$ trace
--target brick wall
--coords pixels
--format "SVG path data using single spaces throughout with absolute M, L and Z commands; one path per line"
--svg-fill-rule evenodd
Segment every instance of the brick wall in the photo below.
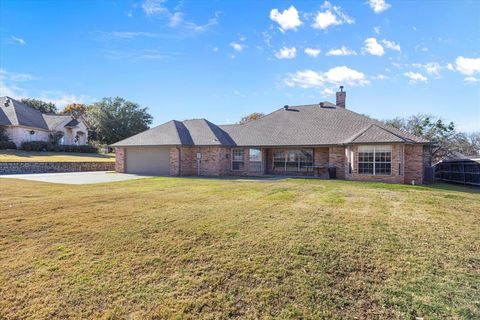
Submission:
M 178 166 L 180 169 L 180 175 L 185 176 L 198 175 L 198 168 L 197 153 L 201 153 L 200 170 L 200 175 L 205 176 L 227 175 L 230 168 L 230 157 L 226 158 L 229 153 L 228 148 L 222 147 L 181 147 L 179 156 L 181 160 Z M 171 151 L 171 173 L 175 173 L 179 171 L 175 168 L 175 163 L 179 163 L 176 159 L 179 155 L 176 153 Z
M 181 161 L 180 154 L 180 148 L 172 147 L 169 151 L 169 155 L 170 161 L 169 165 L 170 175 L 172 176 L 176 176 L 180 175 L 180 159 Z
M 336 167 L 336 175 L 338 179 L 345 179 L 346 165 L 347 167 L 345 149 L 344 147 L 329 147 L 329 165 L 332 165 Z
M 111 162 L 0 162 L 0 174 L 23 174 L 46 173 L 75 172 L 98 171 L 113 171 L 115 168 L 115 163 Z
M 352 155 L 351 164 L 352 162 L 352 173 L 348 173 L 348 165 L 347 163 L 346 180 L 372 181 L 392 183 L 404 183 L 403 166 L 402 162 L 403 152 L 403 145 L 399 144 L 393 144 L 392 147 L 392 156 L 391 171 L 391 175 L 376 175 L 358 174 L 358 146 L 354 145 L 350 146 L 350 150 Z
M 125 148 L 121 148 L 117 147 L 115 149 L 115 171 L 120 173 L 124 173 L 125 171 Z
M 424 149 L 423 145 L 405 145 L 405 163 L 404 167 L 405 173 L 405 178 L 404 183 L 410 184 L 414 179 L 416 184 L 423 184 L 423 177 L 424 155 Z

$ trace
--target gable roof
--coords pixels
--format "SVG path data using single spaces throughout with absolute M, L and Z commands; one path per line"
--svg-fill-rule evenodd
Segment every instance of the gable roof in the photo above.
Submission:
M 257 120 L 243 124 L 223 125 L 218 126 L 204 119 L 188 120 L 182 122 L 172 121 L 149 130 L 127 139 L 117 142 L 112 146 L 161 145 L 204 145 L 243 146 L 299 146 L 336 145 L 354 143 L 429 143 L 427 141 L 368 117 L 343 108 L 339 108 L 328 102 L 324 102 L 322 108 L 319 104 L 294 106 L 279 109 Z M 169 131 L 166 127 L 170 122 L 176 125 L 168 125 Z M 170 137 L 178 137 L 175 139 L 166 139 Z
M 46 130 L 53 130 L 66 121 L 71 120 L 64 126 L 71 126 L 78 125 L 79 122 L 70 115 L 44 114 L 37 110 L 14 99 L 7 97 L 0 97 L 0 125 L 24 126 Z
M 37 110 L 8 97 L 0 97 L 0 117 L 0 125 L 9 125 L 24 126 L 42 129 L 49 130 L 48 126 L 41 112 Z
M 230 137 L 226 134 L 216 125 L 204 119 L 193 119 L 191 120 L 179 121 L 173 120 L 133 136 L 113 144 L 112 146 L 159 146 L 163 145 L 210 146 L 230 146 L 234 144 Z
M 392 132 L 375 124 L 372 124 L 353 138 L 348 141 L 350 143 L 367 143 L 379 141 L 384 142 L 414 142 L 409 139 L 405 137 L 401 137 L 400 135 L 392 133 Z

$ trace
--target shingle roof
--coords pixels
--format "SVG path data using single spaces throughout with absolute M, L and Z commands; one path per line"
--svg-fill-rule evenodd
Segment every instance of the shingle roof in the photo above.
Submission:
M 8 97 L 0 97 L 0 125 L 5 125 L 24 126 L 46 130 L 53 130 L 66 121 L 71 120 L 66 126 L 70 126 L 77 125 L 79 122 L 70 115 L 44 114 L 37 110 L 18 101 Z
M 65 123 L 65 127 L 74 127 L 78 125 L 79 123 L 80 122 L 76 119 L 71 119 L 66 125 Z
M 395 134 L 385 128 L 380 127 L 376 124 L 372 124 L 354 138 L 347 142 L 354 143 L 367 143 L 379 141 L 384 142 L 410 142 L 405 138 L 403 138 L 397 134 Z
M 335 145 L 353 143 L 390 143 L 394 142 L 417 143 L 427 143 L 427 141 L 368 117 L 343 108 L 338 108 L 328 102 L 324 102 L 322 108 L 319 104 L 313 105 L 290 106 L 286 109 L 281 108 L 257 120 L 243 124 L 225 125 L 216 125 L 203 119 L 198 120 L 172 121 L 116 143 L 112 146 L 159 145 L 213 145 L 236 146 L 296 146 Z
M 225 145 L 234 145 L 233 141 L 216 125 L 204 119 L 195 119 L 191 120 L 186 120 L 182 122 L 174 120 L 163 124 L 113 144 L 112 146 L 144 146 L 167 145 L 184 145 L 189 146 L 200 145 L 204 146 Z
M 48 130 L 48 126 L 41 112 L 37 110 L 8 97 L 0 97 L 0 125 L 19 125 Z M 7 100 L 9 101 L 7 104 Z
M 54 130 L 52 129 L 56 128 L 67 120 L 69 120 L 67 119 L 73 120 L 71 116 L 67 115 L 44 114 L 43 114 L 43 116 L 49 128 L 49 129 Z

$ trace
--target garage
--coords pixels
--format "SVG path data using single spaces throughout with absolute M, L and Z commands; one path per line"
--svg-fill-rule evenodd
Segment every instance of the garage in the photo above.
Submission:
M 126 172 L 129 173 L 141 174 L 158 175 L 170 175 L 170 166 L 169 147 L 133 147 L 125 149 L 126 153 L 125 157 L 126 167 Z

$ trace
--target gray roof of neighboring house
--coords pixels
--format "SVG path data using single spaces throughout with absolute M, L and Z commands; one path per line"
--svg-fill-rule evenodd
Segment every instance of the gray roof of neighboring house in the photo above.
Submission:
M 52 130 L 57 127 L 68 119 L 72 119 L 72 116 L 68 115 L 44 114 L 37 110 L 18 101 L 8 97 L 0 97 L 0 125 L 24 126 L 46 130 Z M 9 102 L 7 104 L 7 98 Z
M 368 117 L 343 108 L 339 108 L 328 102 L 324 102 L 322 108 L 319 104 L 311 105 L 291 106 L 287 108 L 281 108 L 257 120 L 243 124 L 225 125 L 216 125 L 203 119 L 199 120 L 171 121 L 116 143 L 112 146 L 195 145 L 254 146 L 299 146 L 334 145 L 356 143 L 391 143 L 395 142 L 414 143 L 429 143 L 427 141 Z
M 49 130 L 48 126 L 41 112 L 37 110 L 8 97 L 0 97 L 0 125 L 17 125 L 25 126 L 47 130 Z

